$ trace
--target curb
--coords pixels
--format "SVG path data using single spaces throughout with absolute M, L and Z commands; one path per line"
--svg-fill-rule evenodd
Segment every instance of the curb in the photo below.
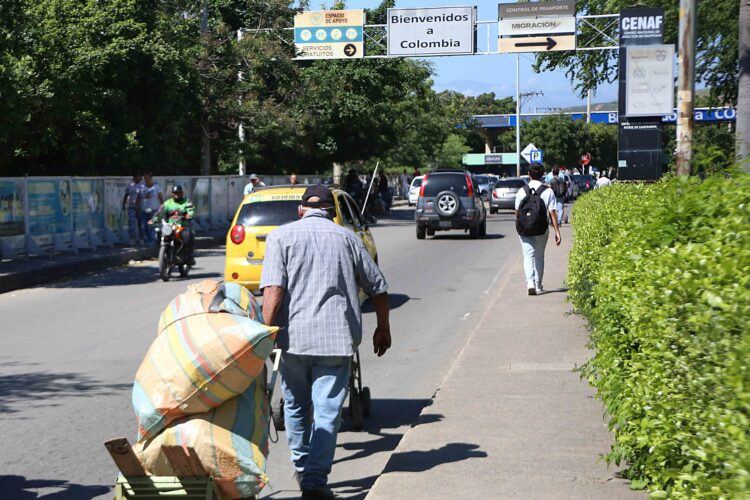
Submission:
M 57 262 L 53 260 L 37 261 L 33 258 L 26 260 L 22 269 L 4 274 L 0 274 L 0 294 L 16 290 L 23 289 L 79 275 L 128 264 L 132 260 L 146 260 L 157 256 L 154 248 L 118 248 L 108 250 L 105 255 L 81 254 L 64 262 Z M 225 242 L 225 233 L 221 232 L 213 235 L 196 238 L 195 249 L 212 248 Z

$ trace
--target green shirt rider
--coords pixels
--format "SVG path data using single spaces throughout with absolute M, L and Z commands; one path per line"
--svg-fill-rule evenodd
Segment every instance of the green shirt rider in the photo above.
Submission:
M 181 236 L 186 243 L 189 257 L 189 262 L 192 267 L 196 264 L 193 256 L 194 244 L 194 236 L 193 232 L 190 228 L 192 219 L 194 214 L 194 205 L 184 194 L 182 187 L 179 184 L 172 187 L 172 197 L 164 202 L 151 220 L 151 223 L 158 223 L 166 217 L 167 222 L 176 224 L 182 227 Z

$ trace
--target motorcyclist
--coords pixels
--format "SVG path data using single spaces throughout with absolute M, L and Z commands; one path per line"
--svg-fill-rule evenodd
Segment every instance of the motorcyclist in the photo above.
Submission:
M 151 223 L 157 223 L 166 217 L 167 223 L 173 223 L 182 227 L 181 236 L 186 245 L 188 256 L 188 261 L 191 266 L 195 266 L 195 260 L 193 255 L 194 245 L 194 234 L 190 227 L 194 212 L 194 205 L 184 194 L 182 187 L 179 184 L 172 187 L 172 197 L 163 203 L 152 219 Z

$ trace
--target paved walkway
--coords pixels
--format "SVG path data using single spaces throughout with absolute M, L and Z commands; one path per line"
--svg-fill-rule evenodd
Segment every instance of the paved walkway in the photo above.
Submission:
M 540 296 L 526 296 L 520 245 L 517 259 L 512 259 L 490 293 L 485 309 L 469 339 L 436 393 L 433 404 L 424 409 L 418 423 L 406 433 L 367 498 L 372 500 L 402 498 L 417 499 L 489 498 L 498 499 L 645 499 L 644 493 L 630 491 L 626 481 L 616 477 L 616 468 L 607 466 L 599 457 L 610 449 L 611 436 L 606 427 L 601 403 L 593 397 L 594 390 L 572 370 L 591 354 L 586 348 L 587 332 L 582 318 L 571 314 L 563 286 L 571 237 L 570 227 L 564 225 L 562 246 L 549 245 L 546 252 L 545 293 Z

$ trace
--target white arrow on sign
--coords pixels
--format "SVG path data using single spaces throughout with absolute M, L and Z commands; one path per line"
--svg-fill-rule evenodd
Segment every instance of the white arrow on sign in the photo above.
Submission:
M 539 149 L 532 143 L 529 143 L 521 152 L 521 156 L 529 163 L 531 163 L 531 151 Z

